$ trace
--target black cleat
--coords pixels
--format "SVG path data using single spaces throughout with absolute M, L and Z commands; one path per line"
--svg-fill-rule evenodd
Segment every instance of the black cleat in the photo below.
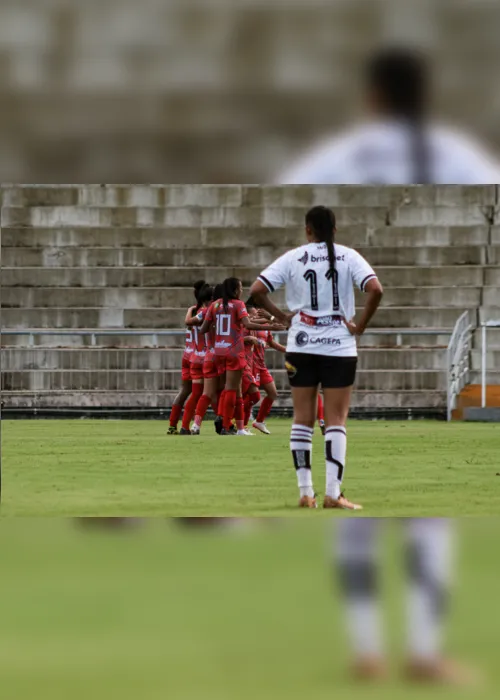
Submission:
M 217 434 L 220 434 L 222 429 L 223 420 L 221 416 L 217 416 L 215 420 L 214 419 L 214 424 L 215 430 Z
M 180 430 L 179 434 L 182 435 L 192 435 L 191 431 L 186 429 L 182 427 Z
M 167 432 L 167 435 L 178 435 L 179 433 L 176 427 L 174 426 L 170 426 Z
M 325 436 L 326 428 L 324 424 L 320 424 L 320 429 L 323 436 Z
M 237 435 L 237 428 L 233 425 L 231 425 L 229 429 L 229 434 L 233 435 Z
M 223 428 L 222 428 L 219 434 L 222 435 L 234 435 L 237 433 L 232 433 L 229 429 L 229 431 Z

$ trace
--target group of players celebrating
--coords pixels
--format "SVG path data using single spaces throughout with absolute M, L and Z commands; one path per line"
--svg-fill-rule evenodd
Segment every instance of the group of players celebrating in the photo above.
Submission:
M 254 408 L 261 402 L 256 419 L 252 423 L 253 428 L 264 434 L 271 434 L 265 422 L 277 397 L 276 384 L 266 364 L 265 352 L 268 347 L 284 354 L 287 349 L 273 338 L 272 332 L 285 330 L 269 313 L 257 307 L 251 297 L 245 304 L 241 299 L 243 288 L 238 278 L 229 278 L 214 287 L 201 280 L 194 285 L 196 304 L 188 309 L 185 320 L 187 331 L 182 363 L 182 385 L 174 401 L 170 416 L 169 435 L 199 435 L 206 412 L 210 405 L 216 417 L 214 424 L 216 432 L 220 435 L 252 436 L 248 425 Z M 318 419 L 323 429 L 323 401 L 318 396 Z M 182 426 L 178 431 L 179 420 Z

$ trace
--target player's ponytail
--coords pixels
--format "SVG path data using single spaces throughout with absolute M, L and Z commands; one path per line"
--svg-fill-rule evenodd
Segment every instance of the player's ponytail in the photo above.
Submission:
M 196 304 L 196 308 L 193 315 L 196 315 L 202 305 L 199 299 L 200 293 L 205 286 L 207 286 L 207 284 L 205 280 L 199 280 L 193 285 L 194 289 L 194 295 L 197 303 Z
M 222 297 L 224 309 L 227 314 L 228 311 L 228 305 L 230 300 L 235 299 L 237 295 L 237 291 L 241 281 L 237 278 L 232 277 L 225 279 L 222 286 L 223 288 L 223 292 Z
M 336 277 L 337 276 L 335 263 L 336 259 L 334 245 L 334 237 L 336 226 L 336 220 L 334 212 L 329 208 L 322 206 L 315 206 L 306 213 L 306 226 L 309 226 L 313 231 L 317 240 L 325 243 L 327 247 L 329 266 L 329 276 L 332 285 L 333 299 L 333 306 L 334 310 L 338 310 L 338 295 Z
M 387 116 L 400 119 L 407 124 L 410 136 L 410 153 L 412 168 L 411 182 L 415 184 L 428 184 L 432 181 L 429 147 L 425 133 L 425 127 L 428 97 L 428 82 L 427 67 L 423 58 L 415 51 L 402 47 L 391 47 L 378 52 L 372 59 L 368 67 L 368 86 L 375 94 Z

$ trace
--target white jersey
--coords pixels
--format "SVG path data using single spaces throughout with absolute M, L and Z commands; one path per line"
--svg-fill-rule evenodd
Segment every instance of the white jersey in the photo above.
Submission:
M 417 184 L 417 170 L 411 131 L 407 125 L 397 121 L 387 121 L 364 124 L 319 144 L 275 178 L 276 184 L 289 185 L 309 184 L 394 185 Z M 430 126 L 424 132 L 423 137 L 426 144 L 428 180 L 433 184 L 456 184 L 463 185 L 496 184 L 500 183 L 500 165 L 478 144 L 460 132 L 441 126 Z
M 376 277 L 375 272 L 364 258 L 355 250 L 335 243 L 335 294 L 332 284 L 326 243 L 313 242 L 287 252 L 262 272 L 258 279 L 272 292 L 284 286 L 286 287 L 286 302 L 290 311 L 296 312 L 288 335 L 287 352 L 296 352 L 334 356 L 357 356 L 356 340 L 347 329 L 343 319 L 352 320 L 355 314 L 354 284 L 363 291 L 368 281 Z

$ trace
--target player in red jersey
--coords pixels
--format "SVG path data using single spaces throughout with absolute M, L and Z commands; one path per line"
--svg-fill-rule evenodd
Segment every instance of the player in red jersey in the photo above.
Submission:
M 170 426 L 167 432 L 168 435 L 175 435 L 179 434 L 177 428 L 178 423 L 186 400 L 191 393 L 192 389 L 190 362 L 190 356 L 194 349 L 193 334 L 189 327 L 186 332 L 185 348 L 182 360 L 182 385 L 178 393 L 173 402 L 169 420 Z M 206 284 L 204 280 L 200 280 L 194 284 L 194 295 L 198 303 L 198 295 L 200 291 Z
M 190 425 L 195 413 L 198 402 L 203 393 L 204 385 L 204 377 L 203 368 L 207 350 L 210 343 L 209 334 L 202 334 L 196 324 L 202 322 L 213 299 L 213 287 L 206 285 L 200 290 L 198 297 L 198 308 L 194 307 L 188 310 L 185 321 L 186 325 L 192 329 L 194 344 L 194 349 L 190 357 L 190 371 L 192 383 L 192 392 L 190 397 L 185 406 L 180 434 L 183 435 L 191 435 Z M 197 322 L 200 317 L 201 321 Z
M 253 406 L 259 403 L 260 399 L 260 394 L 257 381 L 254 375 L 254 354 L 255 348 L 259 343 L 258 339 L 253 336 L 253 332 L 245 329 L 245 335 L 244 340 L 245 346 L 246 366 L 243 372 L 241 389 L 244 405 L 244 430 L 246 435 L 254 435 L 248 429 L 248 424 Z M 252 321 L 256 321 L 257 317 L 256 310 L 251 299 L 246 305 L 249 316 Z
M 324 437 L 325 434 L 324 408 L 324 403 L 323 398 L 319 391 L 318 392 L 317 418 L 321 432 Z
M 194 423 L 191 429 L 192 435 L 199 435 L 203 419 L 210 404 L 216 416 L 218 415 L 219 386 L 220 382 L 225 377 L 219 375 L 214 349 L 216 326 L 212 324 L 209 330 L 205 335 L 206 345 L 206 351 L 203 364 L 203 394 L 199 399 L 196 406 L 194 419 Z M 203 324 L 208 308 L 202 308 L 196 317 L 192 318 L 188 325 L 197 326 Z M 214 287 L 213 294 L 213 299 L 217 299 L 221 297 L 222 293 L 222 285 L 219 284 Z
M 222 298 L 213 302 L 209 309 L 199 332 L 206 333 L 213 323 L 216 327 L 214 349 L 220 374 L 225 369 L 226 376 L 225 387 L 221 398 L 222 406 L 223 424 L 220 435 L 228 435 L 233 415 L 236 419 L 238 429 L 243 429 L 244 412 L 241 394 L 241 385 L 242 373 L 246 366 L 243 335 L 243 329 L 256 330 L 264 328 L 261 324 L 251 322 L 245 305 L 241 300 L 242 290 L 242 282 L 236 278 L 229 278 L 224 281 Z M 281 326 L 267 326 L 267 330 L 279 329 Z
M 274 380 L 267 367 L 265 360 L 265 351 L 268 347 L 285 354 L 286 348 L 275 340 L 269 330 L 260 330 L 253 333 L 259 342 L 254 352 L 254 372 L 259 388 L 265 391 L 266 395 L 262 402 L 256 419 L 252 424 L 255 429 L 265 434 L 270 434 L 270 432 L 265 424 L 265 420 L 269 415 L 273 404 L 277 397 L 277 390 Z M 258 315 L 270 321 L 274 320 L 267 312 L 260 310 Z

